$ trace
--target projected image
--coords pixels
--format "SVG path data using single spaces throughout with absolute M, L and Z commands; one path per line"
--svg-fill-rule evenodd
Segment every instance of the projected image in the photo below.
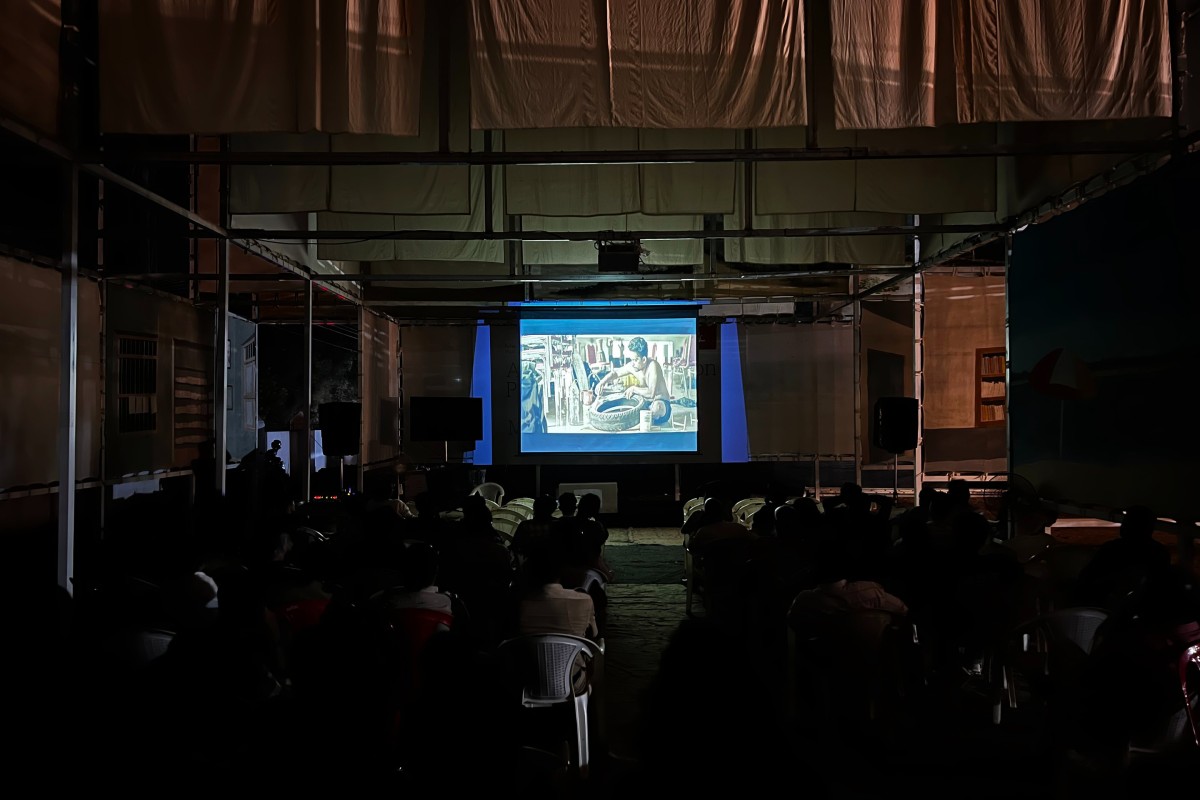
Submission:
M 694 318 L 634 320 L 523 320 L 521 328 L 521 439 L 523 452 L 694 452 L 697 445 L 696 339 Z

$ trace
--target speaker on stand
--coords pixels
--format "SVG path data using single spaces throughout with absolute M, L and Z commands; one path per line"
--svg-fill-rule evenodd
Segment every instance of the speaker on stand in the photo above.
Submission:
M 322 438 L 322 450 L 326 457 L 333 457 L 337 460 L 339 492 L 344 489 L 344 457 L 359 454 L 361 443 L 361 404 L 357 402 L 331 402 L 318 405 L 318 413 Z
M 874 409 L 872 439 L 874 445 L 893 454 L 894 473 L 893 501 L 898 495 L 898 454 L 915 448 L 918 442 L 919 404 L 915 397 L 878 397 Z

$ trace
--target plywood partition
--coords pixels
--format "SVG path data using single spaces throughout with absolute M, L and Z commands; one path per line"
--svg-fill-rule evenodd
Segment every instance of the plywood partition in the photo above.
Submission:
M 4 365 L 0 372 L 0 489 L 33 484 L 46 484 L 57 480 L 57 406 L 60 353 L 60 272 L 0 256 L 0 361 Z M 99 288 L 94 281 L 80 280 L 79 289 L 77 476 L 81 479 L 99 476 L 100 446 L 100 311 Z

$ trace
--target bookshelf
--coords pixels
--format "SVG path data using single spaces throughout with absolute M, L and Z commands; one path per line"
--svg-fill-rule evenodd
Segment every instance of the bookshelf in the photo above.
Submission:
M 976 350 L 976 358 L 975 427 L 1004 426 L 1006 419 L 1007 408 L 1006 399 L 1006 354 L 1003 347 L 997 348 L 980 348 Z

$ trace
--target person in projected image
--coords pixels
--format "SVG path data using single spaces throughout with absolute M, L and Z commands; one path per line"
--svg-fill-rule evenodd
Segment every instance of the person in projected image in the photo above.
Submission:
M 670 420 L 672 408 L 667 385 L 661 365 L 657 360 L 649 357 L 649 349 L 646 340 L 641 337 L 632 337 L 625 346 L 626 362 L 621 366 L 613 369 L 602 376 L 595 385 L 593 404 L 602 402 L 605 385 L 619 378 L 621 385 L 625 387 L 623 393 L 626 398 L 641 397 L 648 401 L 651 414 L 651 424 L 657 426 L 665 424 Z

